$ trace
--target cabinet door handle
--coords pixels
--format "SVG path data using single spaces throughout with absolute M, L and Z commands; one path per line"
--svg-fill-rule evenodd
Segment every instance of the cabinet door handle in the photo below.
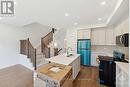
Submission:
M 99 71 L 104 71 L 101 69 L 99 69 Z

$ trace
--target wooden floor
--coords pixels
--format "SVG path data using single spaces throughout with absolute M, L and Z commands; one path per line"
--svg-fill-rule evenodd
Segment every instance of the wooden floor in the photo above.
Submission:
M 84 68 L 82 65 L 81 70 L 75 81 L 73 83 L 73 87 L 106 87 L 108 86 L 101 85 L 99 84 L 98 79 L 98 68 L 94 67 L 88 67 L 84 66 Z
M 0 87 L 33 87 L 33 74 L 32 70 L 30 70 L 27 68 L 23 66 L 18 64 L 19 65 L 16 65 L 2 69 L 0 69 Z

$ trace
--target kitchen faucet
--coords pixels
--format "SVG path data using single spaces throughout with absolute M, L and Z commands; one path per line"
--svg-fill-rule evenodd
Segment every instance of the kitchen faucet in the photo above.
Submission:
M 69 50 L 73 51 L 72 50 L 71 46 L 70 48 L 69 46 L 67 49 L 67 56 L 71 56 L 69 54 Z

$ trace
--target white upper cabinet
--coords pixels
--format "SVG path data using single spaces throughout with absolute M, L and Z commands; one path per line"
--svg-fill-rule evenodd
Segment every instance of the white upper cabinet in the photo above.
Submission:
M 119 24 L 115 27 L 110 27 L 98 28 L 92 29 L 92 36 L 91 41 L 92 43 L 90 44 L 95 45 L 116 45 L 116 36 L 122 35 L 122 34 L 130 32 L 129 31 L 129 19 L 127 19 L 125 20 Z
M 99 28 L 97 29 L 92 29 L 92 45 L 115 45 L 114 31 L 114 29 L 112 28 Z
M 77 34 L 78 39 L 90 39 L 91 37 L 91 30 L 89 29 L 81 29 L 83 30 L 79 30 L 78 29 Z
M 104 30 L 106 31 L 106 45 L 115 45 L 116 39 L 114 36 L 114 29 L 112 28 Z
M 105 30 L 103 29 L 99 29 L 98 32 L 98 45 L 105 45 Z
M 91 38 L 92 42 L 91 44 L 94 45 L 105 45 L 105 30 L 103 29 L 92 29 L 92 40 Z

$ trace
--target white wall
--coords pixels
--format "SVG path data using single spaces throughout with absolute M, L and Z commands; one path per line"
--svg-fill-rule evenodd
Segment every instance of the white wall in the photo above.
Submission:
M 59 29 L 54 36 L 54 42 L 57 42 L 57 47 L 58 49 L 62 48 L 61 54 L 62 53 L 64 53 L 65 52 L 64 47 L 64 40 L 66 35 L 66 31 L 68 30 L 65 29 Z
M 68 29 L 66 35 L 65 39 L 66 37 L 66 48 L 69 47 L 71 47 L 73 51 L 71 52 L 75 54 L 77 53 L 77 29 Z
M 24 26 L 22 30 L 25 34 L 27 39 L 28 38 L 29 38 L 33 46 L 36 47 L 38 45 L 40 45 L 41 41 L 41 37 L 43 37 L 49 33 L 52 29 L 51 27 L 45 26 L 38 23 L 33 23 L 31 24 L 30 24 L 26 26 Z
M 29 61 L 31 61 L 29 58 L 28 59 L 26 55 L 19 54 L 19 59 L 18 64 L 20 64 L 27 67 L 28 68 L 32 70 L 34 70 L 33 64 Z
M 10 66 L 18 63 L 19 59 L 19 47 L 20 45 L 19 40 L 24 38 L 24 35 L 22 31 L 21 32 L 21 28 L 10 26 L 11 25 L 0 24 L 0 68 L 2 68 Z
M 117 24 L 116 23 L 114 28 L 115 30 L 115 37 L 119 35 L 121 35 L 125 33 L 128 33 L 129 31 L 129 18 L 128 17 L 126 18 L 122 20 L 120 20 Z

